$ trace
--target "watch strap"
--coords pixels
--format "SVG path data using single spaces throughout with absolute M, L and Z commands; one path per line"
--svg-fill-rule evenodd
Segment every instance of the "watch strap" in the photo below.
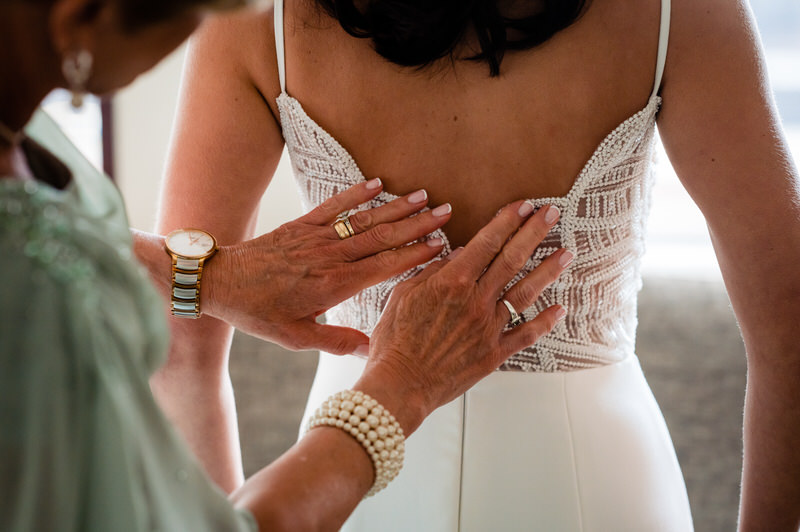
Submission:
M 171 312 L 175 316 L 195 319 L 200 317 L 200 284 L 205 259 L 186 259 L 172 255 L 172 262 Z

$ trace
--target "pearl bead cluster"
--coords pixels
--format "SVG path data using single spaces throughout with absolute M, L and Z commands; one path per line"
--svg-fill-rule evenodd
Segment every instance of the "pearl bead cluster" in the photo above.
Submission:
M 405 437 L 402 429 L 394 417 L 374 399 L 360 391 L 346 390 L 332 395 L 319 407 L 309 421 L 306 432 L 316 427 L 327 426 L 339 428 L 347 432 L 360 442 L 373 461 L 375 476 L 374 484 L 365 497 L 372 496 L 387 486 L 398 474 L 403 464 L 405 449 Z

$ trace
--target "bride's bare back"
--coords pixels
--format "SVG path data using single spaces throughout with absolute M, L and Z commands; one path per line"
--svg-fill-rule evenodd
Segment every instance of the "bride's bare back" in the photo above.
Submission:
M 504 205 L 517 199 L 564 196 L 602 139 L 623 121 L 644 107 L 653 89 L 660 22 L 660 1 L 636 2 L 636 10 L 628 0 L 593 1 L 575 24 L 534 50 L 506 53 L 500 77 L 491 78 L 486 63 L 444 59 L 428 68 L 416 69 L 394 66 L 374 52 L 370 41 L 349 36 L 339 25 L 308 2 L 288 2 L 285 9 L 287 92 L 300 101 L 308 114 L 348 150 L 367 177 L 381 176 L 390 192 L 401 195 L 423 187 L 428 190 L 432 204 L 451 202 L 455 212 L 445 229 L 453 245 L 463 245 Z M 275 98 L 279 91 L 276 62 L 268 55 L 256 75 L 256 84 L 277 116 Z M 263 32 L 271 35 L 269 16 L 263 17 Z M 472 54 L 467 43 L 462 55 Z

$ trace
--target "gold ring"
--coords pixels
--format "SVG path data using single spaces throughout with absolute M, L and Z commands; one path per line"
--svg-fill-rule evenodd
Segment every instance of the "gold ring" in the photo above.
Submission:
M 524 322 L 524 318 L 519 314 L 510 302 L 505 299 L 501 299 L 501 302 L 505 305 L 508 310 L 510 314 L 510 319 L 508 325 L 509 328 L 513 328 L 520 325 Z
M 348 229 L 346 224 L 343 220 L 339 220 L 333 224 L 333 227 L 337 233 L 338 237 L 342 240 L 344 240 L 353 236 Z
M 355 236 L 355 232 L 351 224 L 349 216 L 347 216 L 340 221 L 344 223 L 344 225 L 345 225 L 350 237 Z
M 332 224 L 338 235 L 341 240 L 343 240 L 355 236 L 355 232 L 350 221 L 349 211 L 344 211 L 337 216 L 336 221 Z
M 344 211 L 337 216 L 336 221 L 332 224 L 340 239 L 343 240 L 355 236 L 355 232 L 350 221 L 350 211 Z

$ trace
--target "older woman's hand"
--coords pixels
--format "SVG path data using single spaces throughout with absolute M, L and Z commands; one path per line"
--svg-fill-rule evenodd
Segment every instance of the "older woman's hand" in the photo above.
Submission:
M 319 349 L 338 354 L 353 353 L 367 355 L 369 338 L 357 330 L 320 324 L 315 319 L 330 308 L 368 287 L 432 259 L 441 251 L 443 244 L 439 238 L 407 245 L 443 226 L 450 219 L 450 205 L 419 213 L 427 205 L 427 195 L 423 190 L 413 193 L 380 207 L 355 213 L 349 217 L 356 236 L 341 240 L 332 225 L 340 213 L 354 208 L 376 196 L 382 188 L 380 180 L 375 179 L 353 187 L 331 198 L 306 215 L 256 239 L 232 246 L 224 246 L 208 267 L 208 294 L 206 312 L 252 335 L 272 341 L 290 349 Z
M 352 388 L 368 394 L 394 415 L 406 435 L 411 434 L 432 411 L 462 394 L 504 362 L 510 355 L 531 344 L 551 330 L 564 312 L 560 306 L 549 307 L 531 321 L 508 330 L 509 311 L 500 299 L 506 285 L 516 275 L 557 220 L 559 211 L 545 208 L 532 215 L 530 203 L 517 202 L 507 207 L 462 249 L 429 266 L 420 275 L 396 286 L 373 334 L 369 359 L 362 375 Z M 235 504 L 248 509 L 263 528 L 293 530 L 337 529 L 374 482 L 374 466 L 361 444 L 346 431 L 335 427 L 322 426 L 311 431 L 277 461 L 252 477 L 232 496 Z M 525 308 L 534 302 L 544 288 L 555 280 L 573 257 L 569 251 L 559 250 L 502 296 L 517 309 Z
M 407 433 L 411 433 L 430 412 L 460 395 L 499 366 L 512 354 L 530 345 L 552 329 L 565 312 L 560 306 L 551 307 L 540 313 L 535 319 L 506 331 L 510 313 L 500 299 L 504 287 L 521 269 L 559 217 L 556 208 L 543 208 L 529 218 L 531 207 L 528 203 L 516 203 L 507 207 L 462 250 L 458 250 L 447 259 L 434 263 L 418 276 L 396 287 L 372 336 L 371 353 L 365 372 L 354 388 L 372 395 L 393 412 Z M 526 277 L 512 287 L 504 296 L 516 309 L 523 310 L 534 302 L 545 287 L 554 281 L 571 261 L 572 253 L 562 249 L 552 255 Z

